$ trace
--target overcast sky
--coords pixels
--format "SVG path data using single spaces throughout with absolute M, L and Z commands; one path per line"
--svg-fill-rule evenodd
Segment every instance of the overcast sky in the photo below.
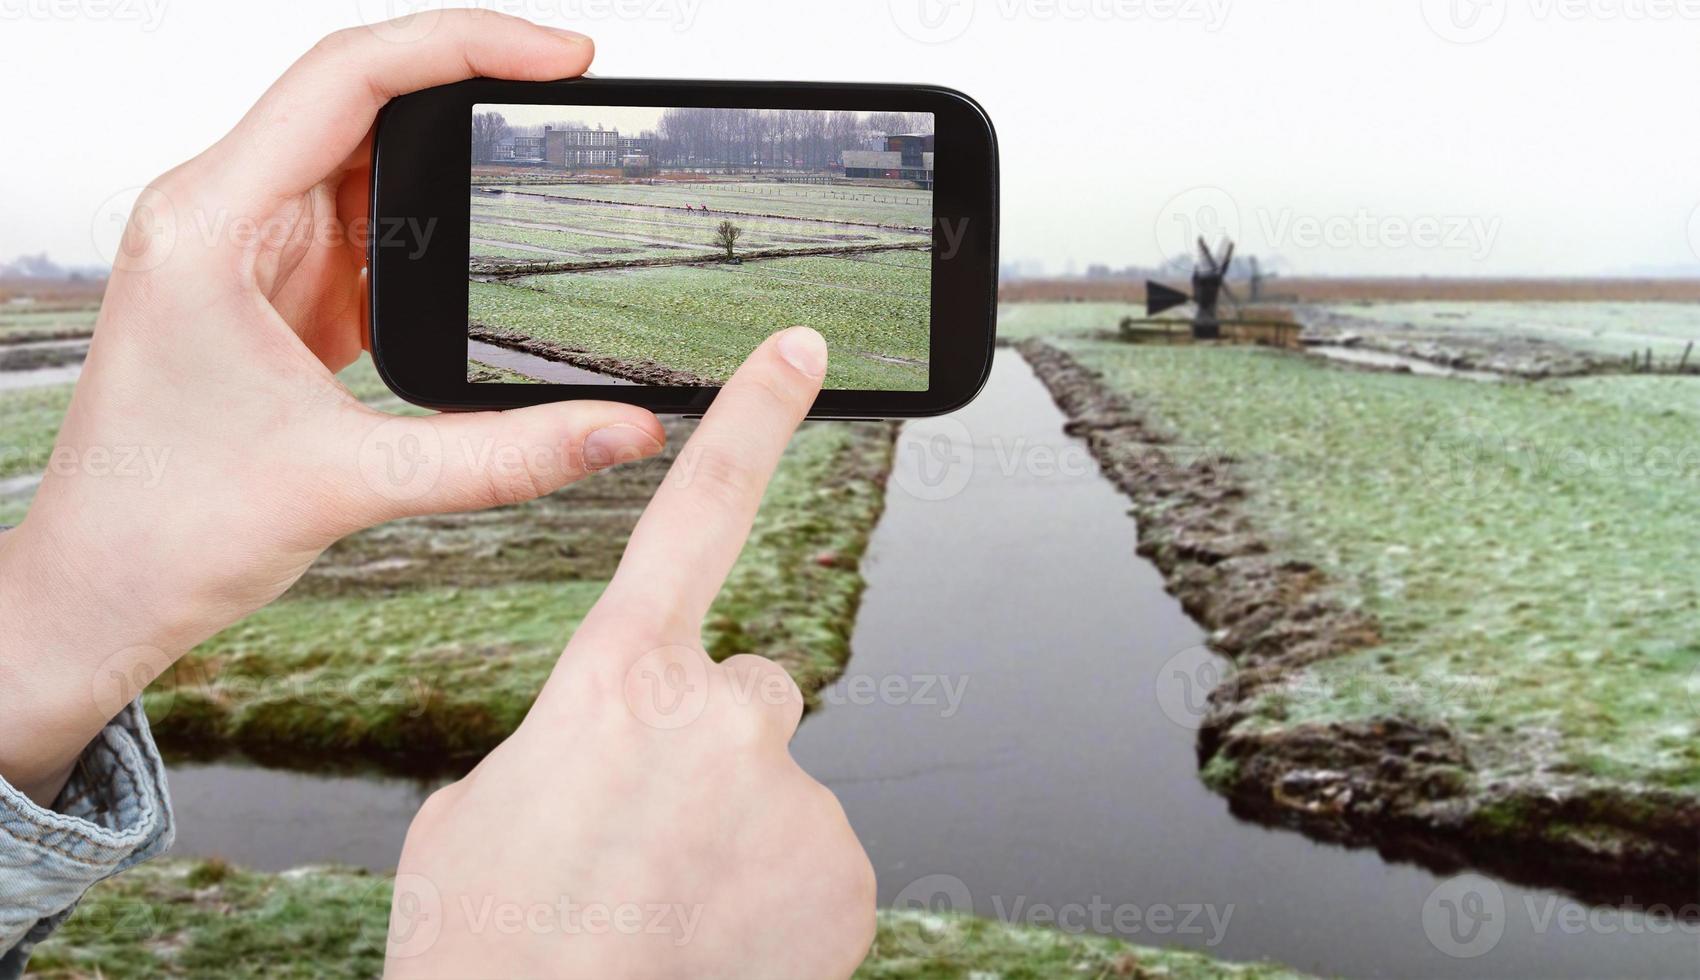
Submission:
M 1351 274 L 1580 274 L 1700 268 L 1700 130 L 1692 115 L 1700 74 L 1700 11 L 1664 0 L 748 0 L 488 0 L 483 4 L 595 35 L 600 75 L 934 81 L 964 89 L 984 103 L 998 127 L 1003 151 L 1004 258 L 1044 260 L 1051 269 L 1153 262 L 1198 231 L 1237 233 L 1244 250 L 1280 257 L 1292 271 Z M 8 93 L 0 151 L 0 257 L 45 250 L 63 262 L 99 262 L 91 223 L 107 201 L 215 140 L 294 57 L 326 31 L 408 8 L 412 0 L 83 0 L 0 0 L 0 85 Z
M 509 124 L 515 126 L 546 125 L 559 123 L 578 124 L 593 128 L 617 129 L 624 135 L 636 136 L 647 130 L 653 130 L 658 124 L 663 108 L 627 106 L 617 107 L 579 107 L 524 105 L 481 105 L 476 107 L 477 111 L 498 111 Z

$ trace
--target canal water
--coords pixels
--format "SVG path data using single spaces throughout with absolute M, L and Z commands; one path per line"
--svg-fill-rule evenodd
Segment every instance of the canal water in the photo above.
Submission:
M 987 393 L 959 416 L 906 426 L 883 518 L 864 562 L 869 585 L 856 626 L 849 671 L 803 724 L 792 749 L 802 766 L 838 792 L 879 873 L 882 904 L 952 906 L 1003 919 L 1122 934 L 1136 943 L 1195 946 L 1227 959 L 1269 959 L 1326 977 L 1700 977 L 1700 940 L 1693 928 L 1657 918 L 1585 907 L 1559 895 L 1474 877 L 1457 879 L 1237 819 L 1199 780 L 1186 697 L 1169 679 L 1225 669 L 1199 646 L 1204 638 L 1135 550 L 1136 529 L 1124 497 L 1101 477 L 1032 372 L 1014 352 L 1000 352 Z M 171 783 L 179 804 L 179 855 L 219 855 L 270 870 L 332 860 L 380 869 L 393 867 L 409 816 L 431 784 L 401 779 L 305 776 L 224 764 L 173 766 Z

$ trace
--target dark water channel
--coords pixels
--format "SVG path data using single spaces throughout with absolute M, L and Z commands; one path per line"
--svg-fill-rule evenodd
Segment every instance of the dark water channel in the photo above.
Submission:
M 1180 666 L 1197 678 L 1220 666 L 1199 647 L 1204 638 L 1134 549 L 1136 529 L 1124 498 L 1100 476 L 1031 371 L 1013 352 L 1000 352 L 990 388 L 974 406 L 954 418 L 906 427 L 886 510 L 865 563 L 869 581 L 847 674 L 803 725 L 792 749 L 801 764 L 837 791 L 880 873 L 882 904 L 952 905 L 1007 920 L 1123 934 L 1136 943 L 1195 946 L 1229 959 L 1270 959 L 1328 977 L 1700 977 L 1700 933 L 1666 919 L 1585 906 L 1553 893 L 1472 877 L 1459 879 L 1239 820 L 1199 780 L 1183 690 L 1157 685 Z M 409 817 L 430 784 L 398 779 L 307 776 L 222 763 L 173 767 L 181 830 L 177 854 L 214 854 L 268 870 L 331 861 L 392 868 Z

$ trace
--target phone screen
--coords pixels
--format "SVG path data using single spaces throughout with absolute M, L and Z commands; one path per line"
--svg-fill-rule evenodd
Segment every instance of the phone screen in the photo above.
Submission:
M 729 108 L 478 104 L 472 108 L 467 375 L 470 382 L 690 386 L 718 386 L 769 333 L 793 325 L 813 326 L 825 336 L 832 354 L 826 388 L 880 391 L 928 391 L 933 232 L 934 117 L 931 113 Z

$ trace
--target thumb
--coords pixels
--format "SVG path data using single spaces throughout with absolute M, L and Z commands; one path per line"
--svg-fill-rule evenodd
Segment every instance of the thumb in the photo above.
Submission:
M 400 517 L 474 510 L 514 504 L 544 496 L 590 473 L 657 454 L 665 444 L 666 435 L 654 414 L 634 406 L 599 401 L 576 401 L 502 411 L 417 417 L 393 417 L 371 412 L 358 449 L 358 470 L 370 502 L 360 526 L 367 526 Z

